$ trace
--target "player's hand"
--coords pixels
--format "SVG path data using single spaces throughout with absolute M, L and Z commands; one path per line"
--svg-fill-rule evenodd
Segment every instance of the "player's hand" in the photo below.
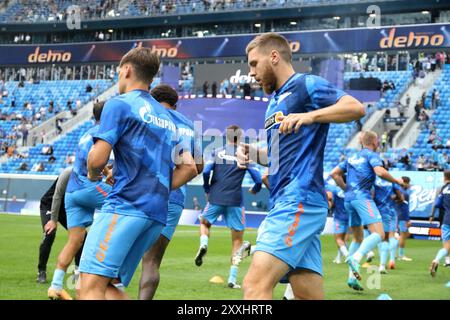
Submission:
M 258 194 L 252 189 L 254 188 L 249 188 L 249 193 L 253 194 L 254 195 Z
M 432 221 L 433 223 L 434 218 L 432 215 L 429 219 L 430 224 Z
M 410 228 L 411 227 L 411 223 L 412 222 L 408 221 L 406 223 L 407 228 Z M 430 220 L 430 222 L 431 222 L 431 221 Z
M 283 115 L 277 119 L 282 121 L 279 127 L 279 132 L 282 134 L 291 134 L 292 132 L 297 133 L 302 125 L 309 125 L 315 122 L 312 116 L 308 113 L 292 113 L 284 117 Z
M 107 171 L 103 173 L 106 175 L 106 179 L 105 182 L 109 185 L 113 186 L 115 182 L 115 179 L 114 179 L 112 170 L 105 170 Z
M 57 223 L 52 220 L 48 221 L 44 227 L 44 230 L 47 235 L 51 233 L 55 230 L 57 229 Z
M 247 169 L 247 165 L 253 162 L 250 158 L 250 150 L 251 146 L 248 144 L 244 143 L 240 143 L 240 144 L 237 149 L 236 155 L 238 168 L 243 169 Z

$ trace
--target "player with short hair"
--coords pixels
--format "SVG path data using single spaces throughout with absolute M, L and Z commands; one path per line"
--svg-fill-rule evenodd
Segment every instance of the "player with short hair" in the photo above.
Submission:
M 296 299 L 323 299 L 322 262 L 320 243 L 320 235 L 325 225 L 328 209 L 323 177 L 323 156 L 330 122 L 347 122 L 361 118 L 365 113 L 363 105 L 342 91 L 337 89 L 325 80 L 317 76 L 296 73 L 292 66 L 292 52 L 288 41 L 281 35 L 274 33 L 268 33 L 257 36 L 249 43 L 246 49 L 251 74 L 267 94 L 274 93 L 266 111 L 265 128 L 267 132 L 268 148 L 258 148 L 254 145 L 242 144 L 238 154 L 240 164 L 245 165 L 253 161 L 269 167 L 269 176 L 271 207 L 257 241 L 256 248 L 250 267 L 244 281 L 244 299 L 272 299 L 273 289 L 280 280 L 289 280 Z
M 383 227 L 381 214 L 372 198 L 371 191 L 377 176 L 387 181 L 398 184 L 403 184 L 402 180 L 396 179 L 383 167 L 383 163 L 380 157 L 376 152 L 379 144 L 377 133 L 370 131 L 366 131 L 360 135 L 360 141 L 362 144 L 362 150 L 349 158 L 339 165 L 339 169 L 334 173 L 333 178 L 342 189 L 346 190 L 345 197 L 345 207 L 350 216 L 349 223 L 352 230 L 354 239 L 349 249 L 349 255 L 347 262 L 350 268 L 357 280 L 361 280 L 360 269 L 360 261 L 368 252 L 374 248 L 384 239 L 385 233 Z M 367 237 L 363 239 L 363 225 L 367 225 L 368 229 L 371 234 Z M 343 181 L 342 177 L 345 170 L 347 173 L 347 182 Z
M 245 210 L 243 204 L 242 182 L 247 171 L 255 183 L 253 187 L 248 190 L 252 194 L 256 194 L 261 190 L 262 182 L 261 175 L 254 164 L 250 164 L 243 168 L 237 166 L 236 151 L 241 140 L 242 132 L 241 128 L 235 125 L 229 125 L 226 130 L 226 146 L 214 150 L 211 157 L 206 163 L 203 173 L 204 189 L 207 199 L 207 204 L 200 217 L 200 246 L 195 259 L 195 264 L 200 267 L 203 262 L 203 258 L 207 252 L 211 227 L 222 214 L 228 228 L 231 229 L 232 246 L 231 263 L 228 281 L 228 287 L 239 289 L 240 285 L 237 284 L 238 264 L 234 262 L 233 258 L 236 254 L 243 244 L 243 239 L 245 227 Z
M 89 154 L 87 163 L 89 180 L 99 181 L 101 172 L 107 163 L 112 150 L 115 157 L 113 170 L 114 184 L 98 217 L 94 222 L 87 237 L 80 264 L 80 278 L 79 295 L 81 299 L 128 299 L 127 294 L 112 284 L 118 281 L 127 287 L 142 257 L 158 238 L 166 222 L 170 189 L 177 189 L 197 175 L 197 170 L 190 153 L 183 151 L 188 149 L 177 136 L 177 129 L 170 112 L 155 100 L 150 94 L 148 89 L 159 69 L 160 61 L 158 55 L 152 52 L 150 48 L 136 47 L 123 56 L 119 65 L 118 86 L 120 95 L 107 101 L 102 114 L 98 131 L 94 136 L 94 143 Z
M 109 185 L 101 181 L 93 182 L 89 181 L 87 177 L 87 159 L 89 151 L 93 143 L 93 137 L 99 128 L 98 125 L 103 108 L 104 102 L 99 102 L 94 104 L 93 111 L 96 125 L 87 131 L 79 140 L 74 166 L 67 185 L 65 197 L 65 206 L 67 214 L 67 225 L 69 232 L 69 237 L 67 243 L 59 254 L 56 268 L 54 272 L 52 283 L 48 291 L 48 297 L 51 299 L 65 299 L 70 297 L 63 289 L 63 282 L 66 271 L 76 254 L 83 245 L 86 237 L 86 228 L 92 224 L 95 210 L 101 208 L 106 197 L 111 188 Z
M 410 178 L 404 175 L 401 179 L 403 180 L 405 186 L 404 188 L 400 187 L 399 189 L 402 194 L 403 200 L 399 199 L 400 200 L 395 202 L 395 206 L 397 211 L 398 223 L 398 229 L 400 234 L 399 241 L 398 259 L 402 261 L 411 261 L 413 260 L 405 255 L 406 242 L 409 237 L 410 218 L 409 205 L 409 199 L 411 191 Z
M 67 221 L 65 207 L 65 194 L 68 181 L 73 168 L 70 166 L 63 170 L 58 177 L 42 197 L 40 203 L 40 212 L 42 227 L 44 232 L 42 241 L 39 248 L 39 258 L 37 283 L 47 283 L 46 270 L 47 264 L 51 250 L 53 244 L 56 236 L 57 226 L 58 221 L 67 231 Z M 75 268 L 78 268 L 82 250 L 82 248 L 79 249 L 75 257 Z
M 139 300 L 152 300 L 159 284 L 160 276 L 159 269 L 165 252 L 173 236 L 185 205 L 186 187 L 183 186 L 178 189 L 171 191 L 169 197 L 167 223 L 158 239 L 155 243 L 144 255 L 142 261 L 142 273 L 140 281 L 139 296 Z M 173 117 L 178 130 L 183 130 L 185 139 L 187 139 L 186 143 L 191 146 L 189 151 L 193 157 L 201 154 L 201 141 L 195 141 L 194 124 L 180 113 L 176 111 L 178 99 L 178 94 L 171 86 L 164 84 L 160 84 L 153 88 L 150 92 L 153 98 L 170 111 Z M 201 173 L 203 169 L 203 160 L 200 156 L 200 161 L 196 164 L 198 173 Z
M 389 265 L 389 269 L 395 269 L 395 257 L 397 249 L 398 241 L 395 237 L 395 233 L 397 224 L 397 214 L 395 210 L 395 205 L 394 198 L 400 199 L 398 200 L 403 202 L 403 197 L 397 185 L 384 180 L 379 177 L 376 177 L 374 185 L 374 200 L 377 207 L 381 214 L 383 227 L 385 234 L 384 240 L 378 244 L 378 247 L 380 255 L 380 261 L 379 272 L 382 274 L 387 274 L 386 267 L 388 253 L 390 253 Z
M 435 277 L 439 264 L 441 259 L 448 256 L 450 251 L 450 171 L 444 171 L 444 185 L 441 189 L 435 201 L 433 208 L 439 208 L 444 211 L 443 216 L 441 223 L 441 238 L 443 243 L 443 247 L 438 252 L 435 258 L 431 263 L 429 271 L 432 277 Z M 432 210 L 431 215 L 429 221 L 432 222 L 434 218 L 434 210 Z

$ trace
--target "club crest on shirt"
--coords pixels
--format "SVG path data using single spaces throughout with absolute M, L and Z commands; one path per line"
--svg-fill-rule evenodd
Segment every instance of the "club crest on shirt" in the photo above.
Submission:
M 268 117 L 265 121 L 265 129 L 267 130 L 269 129 L 276 124 L 280 123 L 281 121 L 281 119 L 280 118 L 284 116 L 283 112 L 281 111 L 277 111 L 277 112 Z

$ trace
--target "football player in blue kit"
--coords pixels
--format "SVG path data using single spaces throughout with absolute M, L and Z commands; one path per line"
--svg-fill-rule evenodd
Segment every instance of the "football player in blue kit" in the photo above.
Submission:
M 409 205 L 409 198 L 411 191 L 410 182 L 410 178 L 406 176 L 403 176 L 402 179 L 406 187 L 399 189 L 402 194 L 402 201 L 395 201 L 395 206 L 397 211 L 398 225 L 398 230 L 400 235 L 399 242 L 398 256 L 398 260 L 405 261 L 412 261 L 412 259 L 406 256 L 405 253 L 406 242 L 409 237 L 410 218 Z
M 450 171 L 444 171 L 444 185 L 441 189 L 435 201 L 431 214 L 430 218 L 430 222 L 432 222 L 434 217 L 434 208 L 439 208 L 443 210 L 443 215 L 441 223 L 441 236 L 443 247 L 438 252 L 436 256 L 431 263 L 429 271 L 432 277 L 435 277 L 441 259 L 448 256 L 450 251 Z
M 182 185 L 179 189 L 171 190 L 169 197 L 167 223 L 158 239 L 155 243 L 144 255 L 142 261 L 142 273 L 140 281 L 139 296 L 140 300 L 152 300 L 158 287 L 160 279 L 159 269 L 165 252 L 173 236 L 185 205 L 186 187 Z M 198 156 L 199 163 L 196 163 L 198 174 L 203 170 L 203 163 L 201 153 L 200 139 L 195 140 L 194 124 L 180 113 L 176 111 L 178 99 L 178 93 L 170 86 L 166 84 L 161 84 L 154 87 L 150 92 L 153 98 L 170 111 L 173 117 L 178 130 L 183 138 L 188 140 L 185 143 L 191 146 L 190 152 L 193 157 Z
M 364 106 L 355 99 L 344 92 L 334 87 L 324 79 L 313 75 L 295 73 L 292 64 L 292 52 L 288 41 L 281 35 L 274 33 L 268 33 L 257 36 L 249 43 L 246 49 L 251 74 L 267 94 L 273 94 L 266 112 L 265 128 L 267 133 L 268 148 L 258 148 L 254 145 L 242 144 L 238 151 L 239 164 L 245 165 L 254 161 L 269 167 L 270 200 L 272 204 L 257 240 L 255 252 L 243 286 L 245 299 L 272 299 L 273 289 L 280 280 L 290 282 L 296 299 L 323 299 L 322 261 L 320 235 L 325 226 L 328 209 L 323 177 L 323 156 L 330 122 L 347 122 L 361 118 L 365 113 Z
M 237 166 L 236 151 L 241 140 L 242 130 L 236 125 L 227 126 L 226 133 L 226 146 L 214 150 L 210 160 L 206 162 L 203 174 L 204 183 L 203 187 L 207 196 L 207 204 L 200 217 L 200 246 L 195 259 L 195 264 L 200 267 L 203 262 L 203 258 L 207 252 L 211 226 L 222 215 L 225 220 L 227 227 L 231 229 L 232 245 L 231 263 L 228 281 L 228 287 L 238 290 L 241 286 L 237 283 L 238 267 L 238 263 L 234 263 L 233 258 L 236 254 L 243 244 L 243 239 L 245 227 L 245 210 L 243 206 L 243 202 L 242 183 L 246 173 L 249 173 L 255 184 L 249 191 L 252 194 L 256 194 L 261 190 L 262 184 L 262 178 L 260 173 L 254 164 L 250 164 L 244 168 Z
M 197 169 L 190 153 L 182 150 L 190 150 L 190 146 L 183 145 L 183 140 L 178 138 L 176 125 L 170 112 L 153 98 L 148 89 L 159 69 L 160 62 L 159 57 L 148 48 L 136 47 L 123 56 L 119 66 L 118 86 L 120 95 L 111 99 L 105 104 L 98 131 L 94 136 L 95 142 L 89 153 L 87 164 L 89 180 L 97 181 L 113 150 L 115 158 L 113 172 L 114 184 L 104 204 L 87 237 L 80 263 L 80 276 L 79 295 L 81 299 L 128 299 L 127 294 L 112 284 L 117 281 L 127 287 L 143 255 L 157 240 L 167 220 L 168 204 L 170 190 L 179 188 L 197 175 Z
M 371 191 L 374 185 L 376 175 L 377 176 L 392 183 L 403 185 L 402 179 L 396 179 L 383 167 L 383 163 L 380 157 L 376 152 L 379 144 L 377 133 L 370 131 L 362 132 L 360 139 L 363 149 L 340 164 L 333 177 L 337 183 L 345 192 L 345 206 L 350 218 L 349 223 L 353 233 L 354 240 L 351 244 L 349 250 L 349 255 L 347 262 L 350 268 L 357 280 L 361 280 L 360 269 L 360 261 L 368 252 L 374 248 L 384 239 L 385 233 L 383 227 L 381 214 L 372 198 Z M 363 227 L 365 224 L 368 228 L 370 235 L 364 239 L 363 235 Z M 347 179 L 344 183 L 342 177 L 345 171 Z
M 66 190 L 65 199 L 65 206 L 67 218 L 68 240 L 58 257 L 57 265 L 53 275 L 52 283 L 48 291 L 48 297 L 53 300 L 70 300 L 71 298 L 67 292 L 63 288 L 63 282 L 66 271 L 76 254 L 83 245 L 86 235 L 86 228 L 93 223 L 95 210 L 101 208 L 106 198 L 112 187 L 104 182 L 103 183 L 101 178 L 94 182 L 90 181 L 87 176 L 87 160 L 89 151 L 93 143 L 93 137 L 98 132 L 100 119 L 104 105 L 104 102 L 94 104 L 93 111 L 96 125 L 87 131 L 80 139 L 77 150 L 72 172 L 70 175 Z
M 385 232 L 385 240 L 378 244 L 378 246 L 380 257 L 380 261 L 379 272 L 383 274 L 387 274 L 386 267 L 388 252 L 390 257 L 389 262 L 389 269 L 395 269 L 395 259 L 398 243 L 398 241 L 395 237 L 395 233 L 397 226 L 397 213 L 395 209 L 395 203 L 394 199 L 403 202 L 403 197 L 400 191 L 400 187 L 396 184 L 389 182 L 377 177 L 374 186 L 374 201 L 382 216 L 383 229 Z

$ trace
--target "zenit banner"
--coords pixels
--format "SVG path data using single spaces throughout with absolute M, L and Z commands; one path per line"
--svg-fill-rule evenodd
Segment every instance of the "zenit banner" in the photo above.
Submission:
M 4 45 L 0 46 L 0 65 L 79 63 L 118 62 L 125 53 L 136 46 L 149 47 L 163 59 L 212 58 L 245 56 L 245 47 L 256 35 L 234 35 L 205 38 L 193 38 L 167 39 L 132 41 L 102 42 L 75 44 L 41 45 Z M 450 47 L 450 24 L 431 24 L 429 25 L 403 26 L 376 28 L 297 32 L 281 33 L 289 40 L 293 53 L 301 54 L 337 53 L 418 49 L 437 49 Z

